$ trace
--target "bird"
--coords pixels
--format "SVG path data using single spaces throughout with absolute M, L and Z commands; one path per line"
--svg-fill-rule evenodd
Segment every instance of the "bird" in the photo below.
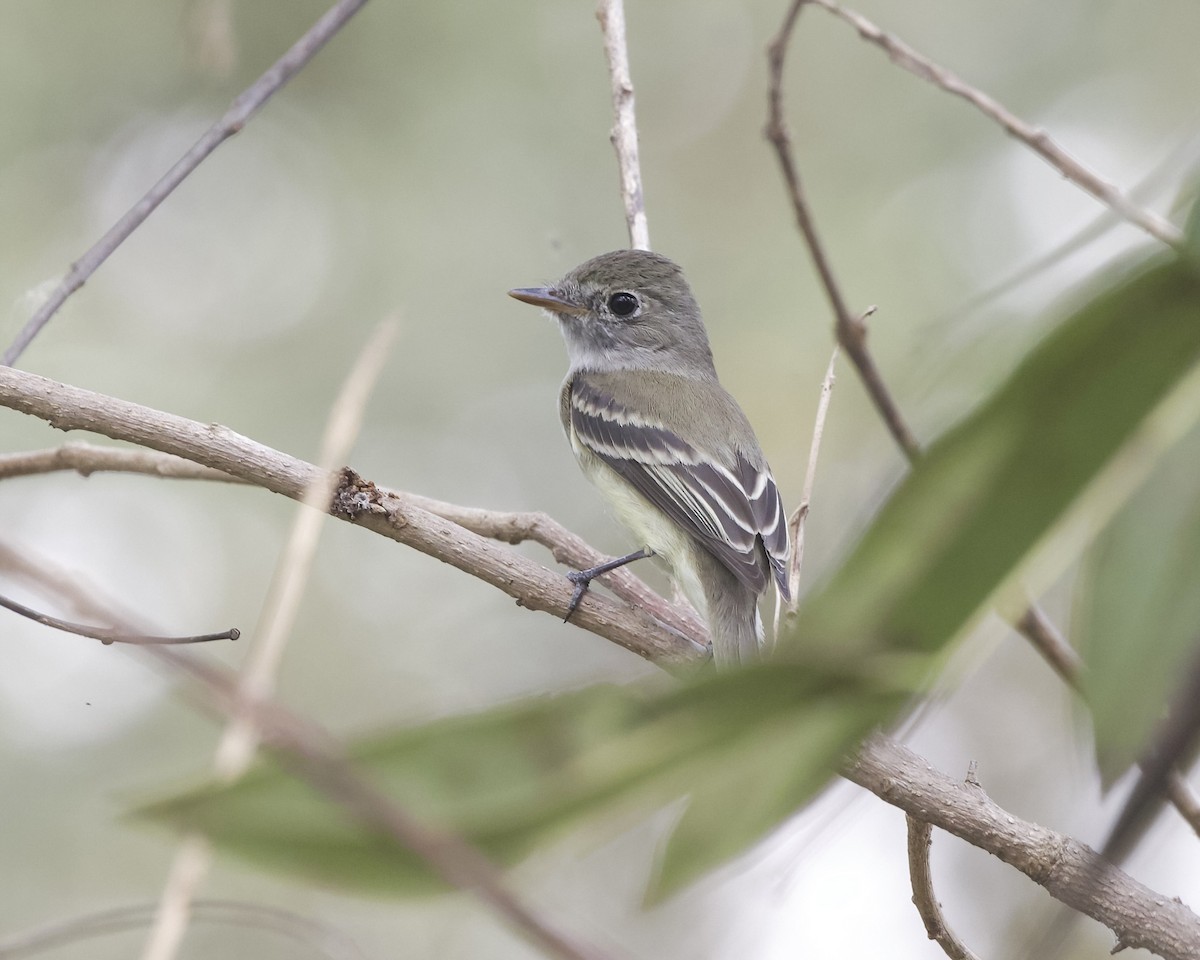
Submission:
M 550 286 L 510 289 L 513 298 L 540 307 L 557 321 L 568 349 L 569 369 L 558 396 L 561 421 L 581 471 L 602 493 L 640 545 L 639 551 L 570 575 L 577 588 L 567 617 L 582 597 L 592 577 L 629 561 L 653 555 L 665 562 L 684 593 L 710 627 L 713 660 L 719 669 L 758 661 L 764 636 L 758 601 L 773 583 L 782 602 L 790 600 L 787 574 L 790 546 L 786 515 L 776 483 L 754 431 L 740 406 L 719 382 L 702 314 L 681 268 L 667 257 L 645 250 L 618 250 L 591 258 Z

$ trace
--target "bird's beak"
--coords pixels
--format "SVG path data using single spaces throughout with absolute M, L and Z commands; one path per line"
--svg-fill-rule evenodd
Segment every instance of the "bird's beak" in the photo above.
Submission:
M 588 312 L 586 307 L 565 297 L 558 291 L 552 288 L 542 287 L 540 288 L 519 288 L 508 291 L 509 296 L 526 303 L 542 307 L 555 313 L 563 313 L 577 315 L 582 315 Z

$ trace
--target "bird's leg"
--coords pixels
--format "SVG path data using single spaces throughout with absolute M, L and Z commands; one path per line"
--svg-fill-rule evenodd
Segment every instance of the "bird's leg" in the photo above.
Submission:
M 624 556 L 609 560 L 587 569 L 579 571 L 572 571 L 567 574 L 568 579 L 576 586 L 564 618 L 564 622 L 569 621 L 587 591 L 593 578 L 637 560 L 653 556 L 653 552 L 646 549 L 639 550 Z

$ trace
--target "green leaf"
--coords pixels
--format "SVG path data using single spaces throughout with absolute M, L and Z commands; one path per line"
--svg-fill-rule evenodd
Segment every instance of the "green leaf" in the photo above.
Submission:
M 912 687 L 848 673 L 833 675 L 792 665 L 761 665 L 742 671 L 705 677 L 662 693 L 602 686 L 412 728 L 358 746 L 352 753 L 358 767 L 408 810 L 429 823 L 456 830 L 501 863 L 510 864 L 581 817 L 623 800 L 662 803 L 688 792 L 728 784 L 729 758 L 738 757 L 745 772 L 783 763 L 789 774 L 772 794 L 771 814 L 733 825 L 742 831 L 730 852 L 736 852 L 787 813 L 800 807 L 833 773 L 847 750 L 912 695 Z M 271 763 L 263 765 L 232 787 L 208 786 L 140 809 L 138 815 L 206 833 L 218 846 L 271 868 L 347 889 L 408 894 L 440 889 L 436 879 L 407 852 L 351 822 L 339 809 Z M 838 717 L 839 735 L 802 740 L 808 719 L 818 723 L 823 714 Z M 761 731 L 787 729 L 793 741 L 787 752 L 777 739 L 769 754 L 761 753 Z
M 1097 758 L 1106 788 L 1129 767 L 1146 746 L 1184 672 L 1194 658 L 1200 634 L 1200 591 L 1197 587 L 1200 550 L 1200 433 L 1195 433 L 1163 462 L 1150 480 L 1092 547 L 1081 573 L 1075 619 L 1087 668 L 1085 685 L 1092 714 Z
M 861 657 L 879 651 L 941 651 L 986 604 L 1200 358 L 1200 277 L 1187 260 L 1173 259 L 1142 270 L 1084 306 L 1048 336 L 985 403 L 932 446 L 888 502 L 832 581 L 803 608 L 795 630 L 782 641 L 786 657 L 810 657 L 815 648 L 830 657 Z

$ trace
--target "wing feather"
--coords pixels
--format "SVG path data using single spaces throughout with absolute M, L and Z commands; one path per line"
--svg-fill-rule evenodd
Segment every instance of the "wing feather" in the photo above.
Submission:
M 579 377 L 570 388 L 569 413 L 570 427 L 579 442 L 596 455 L 711 552 L 746 585 L 758 593 L 766 587 L 767 573 L 761 561 L 763 555 L 781 593 L 787 598 L 786 565 L 790 548 L 785 513 L 775 482 L 767 468 L 758 469 L 739 454 L 731 467 L 705 458 L 699 451 L 665 426 L 629 410 Z

